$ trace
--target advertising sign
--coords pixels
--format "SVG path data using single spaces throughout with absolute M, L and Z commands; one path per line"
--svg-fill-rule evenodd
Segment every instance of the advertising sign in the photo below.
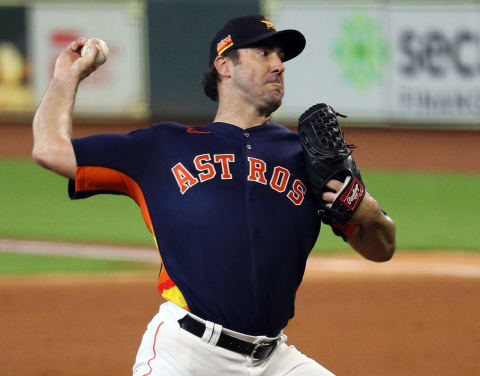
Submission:
M 30 64 L 27 53 L 26 28 L 26 8 L 17 6 L 11 6 L 7 7 L 0 7 L 0 23 L 2 26 L 0 29 L 0 113 L 3 114 L 31 112 L 33 108 L 33 92 L 31 84 L 31 73 L 28 68 Z
M 444 5 L 426 6 L 360 5 L 327 5 L 315 2 L 281 1 L 271 16 L 278 29 L 297 28 L 305 34 L 307 41 L 306 49 L 298 58 L 286 63 L 286 93 L 282 115 L 287 118 L 297 118 L 309 105 L 320 102 L 326 102 L 357 120 L 424 122 L 455 122 L 480 124 L 480 6 L 450 6 Z
M 391 12 L 390 26 L 393 31 L 392 50 L 393 74 L 391 78 L 392 86 L 391 109 L 393 117 L 449 119 L 470 119 L 480 124 L 480 6 L 472 7 L 445 6 L 441 7 L 406 7 L 392 7 Z
M 98 68 L 96 72 L 82 82 L 77 97 L 75 109 L 76 113 L 119 117 L 130 116 L 142 116 L 146 114 L 145 66 L 143 35 L 143 16 L 130 6 L 135 2 L 120 4 L 93 4 L 43 5 L 39 4 L 32 6 L 29 26 L 34 78 L 35 97 L 38 104 L 45 92 L 52 76 L 56 58 L 61 51 L 72 41 L 82 36 L 89 38 L 97 37 L 104 40 L 109 46 L 110 56 L 106 63 Z

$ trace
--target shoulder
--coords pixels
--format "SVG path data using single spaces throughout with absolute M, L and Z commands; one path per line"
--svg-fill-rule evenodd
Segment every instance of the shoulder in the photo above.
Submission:
M 186 133 L 187 127 L 179 123 L 166 122 L 144 127 L 146 128 L 139 128 L 126 133 L 113 133 L 99 134 L 76 139 L 71 140 L 76 144 L 80 143 L 89 144 L 109 145 L 125 147 L 129 146 L 147 148 L 155 143 L 156 138 L 165 138 L 168 133 Z
M 268 125 L 269 133 L 279 138 L 284 139 L 294 140 L 298 140 L 298 135 L 296 131 L 292 128 L 273 122 L 269 122 Z
M 189 127 L 185 125 L 180 123 L 174 122 L 161 122 L 153 125 L 150 128 L 156 131 L 170 131 L 181 130 L 185 131 Z
M 162 122 L 152 125 L 150 128 L 154 133 L 156 137 L 168 137 L 166 136 L 179 137 L 186 136 L 190 133 L 192 129 L 200 129 L 204 127 L 198 126 L 193 127 L 189 125 L 185 125 L 180 123 L 174 122 Z
M 297 134 L 293 129 L 275 122 L 271 122 L 269 123 L 268 124 L 272 131 L 282 134 L 289 135 L 295 135 Z

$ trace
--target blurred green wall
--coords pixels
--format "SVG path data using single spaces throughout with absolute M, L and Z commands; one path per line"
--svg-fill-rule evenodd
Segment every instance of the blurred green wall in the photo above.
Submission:
M 201 85 L 203 73 L 208 67 L 209 46 L 216 33 L 226 22 L 230 18 L 248 14 L 260 13 L 259 0 L 224 1 L 218 0 L 149 0 L 147 11 L 149 34 L 149 47 L 151 114 L 154 119 L 170 119 L 174 117 L 178 119 L 178 114 L 182 114 L 183 119 L 211 119 L 214 115 L 216 105 L 204 95 Z

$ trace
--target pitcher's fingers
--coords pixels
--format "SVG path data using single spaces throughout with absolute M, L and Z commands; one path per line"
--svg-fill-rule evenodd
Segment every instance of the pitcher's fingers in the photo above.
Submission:
M 82 57 L 82 58 L 86 65 L 91 66 L 93 66 L 96 58 L 99 53 L 99 48 L 97 44 L 98 43 L 91 43 L 89 46 L 87 53 L 83 56 Z
M 86 38 L 82 37 L 76 40 L 72 42 L 71 41 L 70 47 L 73 51 L 78 52 L 80 52 L 82 47 L 84 46 L 86 42 Z
M 323 192 L 322 195 L 322 200 L 326 203 L 331 203 L 335 200 L 336 196 L 336 193 L 334 192 Z
M 326 187 L 336 192 L 340 191 L 344 185 L 345 184 L 335 179 L 332 179 L 327 182 Z

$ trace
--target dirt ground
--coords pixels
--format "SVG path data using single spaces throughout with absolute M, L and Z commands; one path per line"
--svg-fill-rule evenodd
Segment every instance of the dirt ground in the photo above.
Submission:
M 436 375 L 480 375 L 480 329 L 478 325 L 480 314 L 480 278 L 376 274 L 365 273 L 359 274 L 337 272 L 319 273 L 310 271 L 298 291 L 296 315 L 286 329 L 289 342 L 340 376 L 353 375 L 357 376 L 378 375 L 398 376 L 415 375 L 431 376 Z M 155 272 L 146 274 L 87 277 L 58 276 L 54 277 L 11 278 L 0 280 L 0 342 L 1 376 L 23 375 L 48 376 L 53 375 L 82 376 L 129 375 L 143 331 L 162 301 L 155 289 Z
M 308 271 L 297 296 L 296 315 L 286 329 L 290 343 L 339 375 L 371 376 L 442 375 L 480 375 L 480 278 L 472 276 L 440 276 L 421 274 L 318 272 Z M 57 375 L 76 376 L 129 375 L 143 331 L 161 302 L 156 290 L 156 273 L 118 274 L 114 276 L 72 276 L 9 278 L 0 279 L 0 376 L 21 375 L 44 376 Z M 373 168 L 430 171 L 457 171 L 478 173 L 480 169 L 479 157 L 480 131 L 437 131 L 364 128 L 345 130 L 347 140 L 359 146 L 354 155 L 361 168 Z M 25 156 L 31 152 L 31 131 L 29 125 L 1 124 L 0 129 L 0 156 Z M 109 127 L 83 125 L 76 128 L 76 136 L 111 131 Z M 428 255 L 436 260 L 458 264 L 458 258 L 445 255 Z M 480 264 L 478 258 L 468 255 L 462 258 L 461 264 Z M 411 256 L 423 261 L 428 256 L 422 255 Z M 115 130 L 126 131 L 134 127 L 124 126 Z M 400 249 L 397 257 L 403 257 Z

